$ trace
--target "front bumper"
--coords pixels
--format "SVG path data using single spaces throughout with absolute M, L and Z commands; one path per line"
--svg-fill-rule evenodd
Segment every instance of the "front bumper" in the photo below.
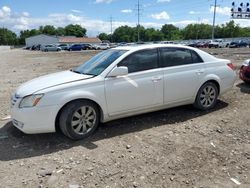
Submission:
M 12 120 L 13 125 L 23 132 L 28 134 L 47 133 L 55 132 L 55 121 L 58 110 L 58 106 L 35 107 L 29 108 L 21 108 L 21 109 L 16 106 L 12 106 L 11 110 L 11 114 Z
M 240 79 L 244 81 L 250 82 L 250 67 L 248 66 L 242 66 L 239 73 Z

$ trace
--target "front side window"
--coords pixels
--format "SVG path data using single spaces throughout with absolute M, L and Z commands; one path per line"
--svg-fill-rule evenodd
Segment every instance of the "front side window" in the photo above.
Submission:
M 161 48 L 160 50 L 160 54 L 161 66 L 164 67 L 178 66 L 182 65 L 186 65 L 190 64 L 199 63 L 203 62 L 203 61 L 197 53 L 193 51 L 188 49 L 178 48 Z
M 115 50 L 111 49 L 102 52 L 96 55 L 80 66 L 73 70 L 73 72 L 89 75 L 98 75 L 100 74 L 110 65 L 117 59 L 127 51 L 125 50 Z
M 152 49 L 148 50 L 145 50 L 137 52 L 134 53 L 125 58 L 123 61 L 118 64 L 118 66 L 124 66 L 128 67 L 128 72 L 130 73 L 142 71 L 158 68 L 158 56 L 157 49 Z

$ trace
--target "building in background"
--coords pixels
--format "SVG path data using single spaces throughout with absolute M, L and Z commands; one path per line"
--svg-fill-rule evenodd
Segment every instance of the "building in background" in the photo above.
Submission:
M 40 45 L 57 44 L 68 44 L 83 43 L 94 44 L 98 44 L 102 42 L 99 38 L 91 38 L 83 37 L 65 36 L 53 36 L 42 34 L 34 36 L 30 37 L 29 37 L 25 39 L 26 47 L 31 47 L 34 45 Z

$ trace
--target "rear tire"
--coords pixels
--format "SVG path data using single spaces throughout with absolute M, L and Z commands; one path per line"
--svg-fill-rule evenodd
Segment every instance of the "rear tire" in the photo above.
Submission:
M 218 89 L 216 85 L 212 82 L 208 82 L 204 84 L 203 84 L 199 90 L 196 97 L 194 105 L 197 108 L 205 111 L 214 108 L 217 102 L 218 94 Z
M 59 121 L 60 128 L 64 135 L 74 140 L 78 140 L 83 139 L 88 137 L 95 131 L 98 126 L 100 118 L 100 114 L 98 106 L 94 103 L 90 101 L 84 100 L 78 100 L 68 104 L 63 108 L 60 116 Z

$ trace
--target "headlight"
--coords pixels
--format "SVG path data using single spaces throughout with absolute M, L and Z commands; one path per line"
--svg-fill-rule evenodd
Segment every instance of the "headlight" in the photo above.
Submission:
M 38 94 L 34 95 L 31 95 L 24 97 L 21 101 L 19 105 L 19 108 L 23 108 L 32 107 L 36 106 L 40 100 L 43 96 L 45 94 Z
M 250 64 L 250 59 L 247 59 L 249 60 L 245 60 L 243 63 L 243 66 L 249 66 Z

